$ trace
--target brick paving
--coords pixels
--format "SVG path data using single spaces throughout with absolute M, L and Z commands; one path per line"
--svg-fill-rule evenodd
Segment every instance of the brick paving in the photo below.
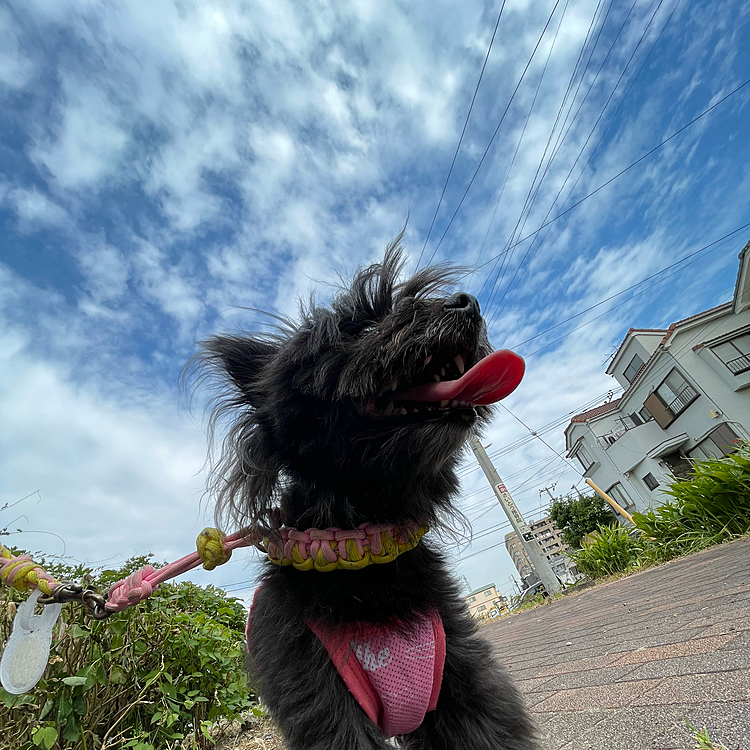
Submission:
M 590 588 L 549 604 L 485 626 L 480 632 L 492 643 L 497 656 L 515 678 L 538 725 L 543 750 L 683 750 L 696 746 L 685 726 L 685 718 L 697 728 L 707 728 L 713 742 L 722 742 L 731 750 L 750 750 L 750 539 L 744 539 L 689 556 L 615 582 Z

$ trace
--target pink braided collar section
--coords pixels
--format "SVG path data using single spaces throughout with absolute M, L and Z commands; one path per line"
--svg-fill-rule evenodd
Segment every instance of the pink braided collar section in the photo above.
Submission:
M 382 555 L 382 533 L 386 533 L 399 542 L 407 543 L 412 532 L 409 528 L 369 523 L 363 523 L 355 529 L 344 529 L 333 527 L 321 530 L 312 528 L 302 531 L 292 528 L 280 528 L 281 546 L 271 540 L 268 545 L 268 556 L 277 559 L 291 559 L 295 545 L 298 545 L 299 554 L 304 559 L 317 556 L 320 551 L 327 561 L 332 563 L 339 559 L 347 560 L 347 541 L 354 540 L 361 558 L 364 552 L 366 545 L 375 556 Z
M 117 582 L 110 588 L 105 609 L 109 612 L 118 612 L 141 602 L 147 598 L 155 591 L 159 584 L 197 567 L 202 561 L 198 553 L 194 552 L 157 570 L 152 565 L 147 565 L 136 571 L 126 578 Z M 226 537 L 224 544 L 224 551 L 230 551 L 238 548 L 256 545 L 262 540 L 262 533 L 256 530 L 246 528 Z

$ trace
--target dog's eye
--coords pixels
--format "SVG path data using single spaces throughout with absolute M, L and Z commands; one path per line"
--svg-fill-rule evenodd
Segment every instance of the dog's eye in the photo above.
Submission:
M 377 324 L 373 321 L 366 321 L 351 319 L 340 321 L 339 329 L 344 335 L 355 336 L 370 332 L 376 328 Z

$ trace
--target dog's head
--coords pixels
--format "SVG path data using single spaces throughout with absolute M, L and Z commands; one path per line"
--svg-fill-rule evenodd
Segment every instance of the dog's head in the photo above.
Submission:
M 402 256 L 395 242 L 387 251 L 383 262 L 360 271 L 327 309 L 314 304 L 302 309 L 299 323 L 286 322 L 279 334 L 216 336 L 203 343 L 202 363 L 220 375 L 225 385 L 215 414 L 230 414 L 230 426 L 213 479 L 220 511 L 228 511 L 238 522 L 255 521 L 272 526 L 282 523 L 295 526 L 354 526 L 362 522 L 435 524 L 458 486 L 454 471 L 460 450 L 475 423 L 487 419 L 493 390 L 500 386 L 487 373 L 488 365 L 474 367 L 491 352 L 477 301 L 470 295 L 448 289 L 455 274 L 444 268 L 426 268 L 401 281 Z

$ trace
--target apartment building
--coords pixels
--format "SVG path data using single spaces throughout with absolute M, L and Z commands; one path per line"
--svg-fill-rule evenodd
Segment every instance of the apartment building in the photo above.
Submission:
M 663 491 L 672 479 L 686 476 L 694 459 L 723 456 L 735 449 L 735 440 L 750 440 L 750 246 L 749 242 L 741 252 L 734 296 L 728 302 L 674 323 L 666 329 L 629 329 L 606 371 L 625 389 L 620 397 L 573 417 L 565 432 L 568 456 L 578 459 L 584 477 L 589 477 L 628 511 L 643 510 L 668 498 Z
M 569 547 L 562 541 L 562 532 L 555 526 L 548 515 L 530 524 L 531 531 L 550 563 L 554 572 L 561 580 L 566 581 L 573 579 L 577 572 L 570 562 L 563 554 Z M 533 573 L 531 562 L 515 531 L 505 535 L 505 546 L 513 561 L 525 588 L 537 581 Z

